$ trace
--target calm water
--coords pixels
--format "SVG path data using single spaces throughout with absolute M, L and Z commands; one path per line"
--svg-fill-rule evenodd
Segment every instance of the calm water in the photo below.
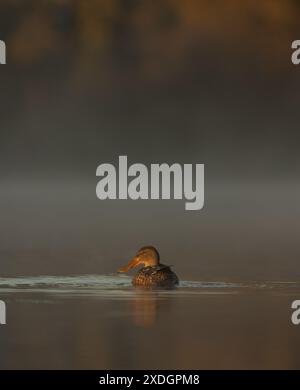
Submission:
M 300 328 L 291 324 L 291 302 L 300 297 L 300 283 L 267 282 L 263 283 L 243 283 L 184 281 L 174 290 L 145 290 L 132 287 L 130 277 L 114 275 L 103 276 L 86 275 L 69 277 L 47 276 L 27 278 L 0 278 L 0 297 L 7 303 L 7 325 L 0 327 L 0 368 L 37 369 L 41 368 L 74 369 L 179 369 L 276 368 L 300 368 Z

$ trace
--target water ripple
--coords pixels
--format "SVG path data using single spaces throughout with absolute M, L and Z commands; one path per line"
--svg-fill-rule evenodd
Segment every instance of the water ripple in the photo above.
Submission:
M 20 292 L 41 293 L 47 293 L 66 296 L 93 296 L 126 299 L 132 297 L 138 290 L 131 285 L 131 277 L 124 275 L 112 274 L 114 275 L 81 275 L 59 276 L 40 276 L 28 277 L 6 278 L 0 278 L 0 293 L 16 293 Z M 300 291 L 300 282 L 285 282 L 277 281 L 255 282 L 239 283 L 224 281 L 189 281 L 183 280 L 177 288 L 173 290 L 155 290 L 160 297 L 177 295 L 188 296 L 203 294 L 239 294 L 249 292 L 295 293 L 295 291 Z M 138 291 L 142 294 L 144 292 Z

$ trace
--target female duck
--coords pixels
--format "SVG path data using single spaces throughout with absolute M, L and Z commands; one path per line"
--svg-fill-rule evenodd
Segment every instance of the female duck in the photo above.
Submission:
M 168 288 L 173 287 L 179 283 L 177 275 L 171 270 L 169 266 L 164 265 L 160 263 L 160 257 L 158 251 L 152 246 L 147 246 L 140 249 L 137 253 L 135 257 L 125 266 L 120 268 L 117 272 L 128 272 L 129 270 L 142 264 L 144 266 L 134 277 L 132 281 L 132 285 L 141 286 L 166 287 Z

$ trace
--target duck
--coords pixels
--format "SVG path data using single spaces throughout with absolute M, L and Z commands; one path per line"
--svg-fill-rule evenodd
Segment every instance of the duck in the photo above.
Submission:
M 153 246 L 145 246 L 140 248 L 134 257 L 130 261 L 128 264 L 118 269 L 118 272 L 127 272 L 132 269 L 140 265 L 144 265 L 133 278 L 131 283 L 135 286 L 155 287 L 170 288 L 174 287 L 179 284 L 179 280 L 176 274 L 172 271 L 170 266 L 166 265 L 160 263 L 160 256 L 158 250 Z

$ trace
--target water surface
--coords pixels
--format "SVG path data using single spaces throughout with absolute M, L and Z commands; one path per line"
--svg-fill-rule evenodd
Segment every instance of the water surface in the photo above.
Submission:
M 182 281 L 178 288 L 171 290 L 150 290 L 132 287 L 130 277 L 115 275 L 79 275 L 75 276 L 51 276 L 8 278 L 0 278 L 0 297 L 7 303 L 7 325 L 0 327 L 1 354 L 0 359 L 0 368 L 131 369 L 153 369 L 258 368 L 300 368 L 300 328 L 291 324 L 291 302 L 300 297 L 300 283 L 275 281 L 239 283 L 224 281 Z

